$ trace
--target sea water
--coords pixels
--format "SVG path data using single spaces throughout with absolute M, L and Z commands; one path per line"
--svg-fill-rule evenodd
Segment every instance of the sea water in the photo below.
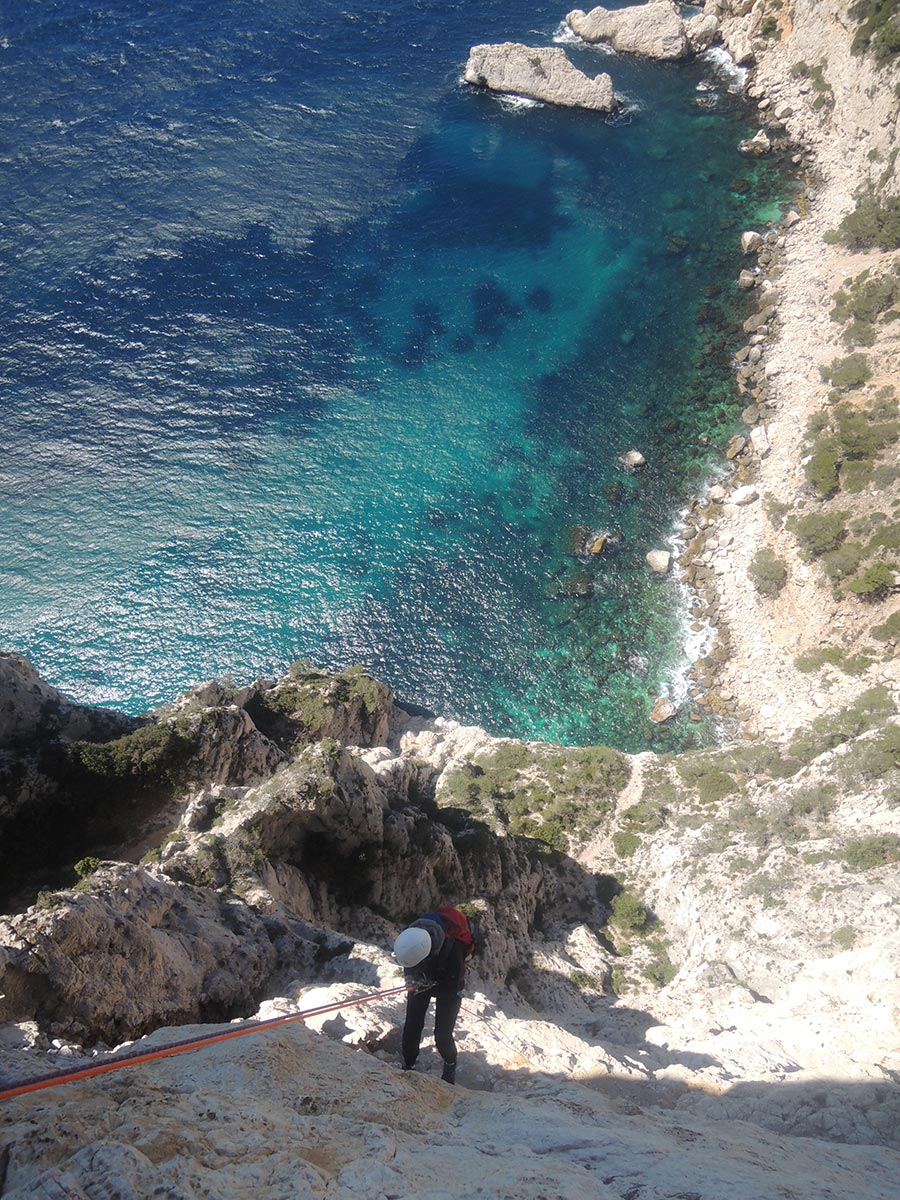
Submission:
M 360 663 L 393 687 L 401 700 L 505 734 L 573 743 L 607 741 L 627 749 L 682 746 L 692 730 L 686 718 L 657 730 L 646 719 L 654 696 L 683 687 L 686 653 L 685 603 L 674 582 L 653 577 L 644 555 L 670 538 L 679 510 L 716 469 L 741 407 L 728 374 L 744 313 L 736 287 L 740 231 L 773 214 L 774 166 L 742 158 L 736 144 L 749 133 L 733 72 L 722 54 L 673 65 L 647 62 L 574 43 L 555 4 L 465 0 L 200 2 L 58 0 L 6 10 L 0 30 L 0 70 L 8 102 L 2 119 L 0 281 L 3 296 L 0 646 L 27 654 L 47 679 L 77 699 L 140 712 L 215 674 L 245 681 L 301 658 L 333 670 Z M 616 118 L 492 96 L 460 82 L 470 44 L 506 40 L 562 44 L 582 70 L 609 72 L 626 106 Z M 617 459 L 634 447 L 648 459 L 642 473 L 624 474 Z M 586 549 L 599 532 L 615 534 L 599 557 Z

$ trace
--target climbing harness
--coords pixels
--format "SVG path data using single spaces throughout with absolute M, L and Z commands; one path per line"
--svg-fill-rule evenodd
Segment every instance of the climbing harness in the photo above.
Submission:
M 197 1049 L 342 1009 L 358 1006 L 372 1001 L 410 992 L 415 987 L 405 984 L 400 986 L 354 999 L 341 1001 L 291 1014 L 259 1021 L 242 1022 L 239 1027 L 204 1035 L 146 1051 L 137 1050 L 97 1065 L 77 1068 L 24 1080 L 0 1092 L 0 1102 L 33 1092 L 89 1078 L 129 1066 L 138 1065 Z

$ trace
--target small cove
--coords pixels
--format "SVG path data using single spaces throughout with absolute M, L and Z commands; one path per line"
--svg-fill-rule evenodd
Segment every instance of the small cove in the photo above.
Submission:
M 544 3 L 511 14 L 501 4 L 375 6 L 287 5 L 265 20 L 254 5 L 184 6 L 173 23 L 137 0 L 95 10 L 71 1 L 67 19 L 22 15 L 0 62 L 21 118 L 3 167 L 10 210 L 0 238 L 9 334 L 0 353 L 4 390 L 2 645 L 26 653 L 49 680 L 77 699 L 140 711 L 213 674 L 247 678 L 304 657 L 331 669 L 358 662 L 389 683 L 402 699 L 509 736 L 675 750 L 695 734 L 685 716 L 664 730 L 648 726 L 649 698 L 671 683 L 685 660 L 677 591 L 650 575 L 643 555 L 670 535 L 676 514 L 714 462 L 740 411 L 728 363 L 740 335 L 739 232 L 775 214 L 772 197 L 785 188 L 776 164 L 743 159 L 736 144 L 748 132 L 739 98 L 710 61 L 655 65 L 570 45 L 571 57 L 586 70 L 608 70 L 629 104 L 623 119 L 504 102 L 458 83 L 468 44 L 480 40 L 553 41 L 561 13 Z M 619 532 L 619 548 L 597 558 L 572 552 L 586 530 Z M 628 477 L 616 458 L 634 445 L 649 459 L 646 471 Z

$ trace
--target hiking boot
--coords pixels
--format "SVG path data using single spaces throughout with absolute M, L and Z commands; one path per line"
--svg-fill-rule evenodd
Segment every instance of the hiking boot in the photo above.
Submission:
M 445 1062 L 443 1068 L 441 1079 L 449 1084 L 455 1084 L 456 1068 L 456 1062 L 451 1063 Z
M 403 1061 L 401 1069 L 404 1072 L 413 1070 L 416 1063 L 412 1063 L 405 1061 Z

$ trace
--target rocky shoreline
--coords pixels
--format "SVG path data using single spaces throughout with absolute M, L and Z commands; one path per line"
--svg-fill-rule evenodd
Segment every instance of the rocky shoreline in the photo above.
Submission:
M 801 185 L 791 210 L 779 225 L 741 242 L 749 262 L 737 285 L 755 292 L 757 311 L 743 323 L 748 342 L 735 353 L 735 381 L 746 402 L 741 416 L 747 433 L 735 436 L 724 451 L 732 471 L 691 503 L 679 536 L 677 572 L 691 590 L 691 620 L 711 625 L 714 644 L 692 668 L 691 700 L 700 708 L 728 719 L 747 736 L 783 738 L 818 716 L 838 711 L 874 682 L 900 697 L 900 676 L 892 663 L 884 663 L 857 679 L 800 672 L 793 661 L 802 651 L 832 643 L 837 633 L 865 631 L 866 615 L 857 601 L 837 600 L 766 514 L 772 503 L 790 509 L 807 487 L 801 465 L 803 436 L 810 416 L 829 402 L 819 367 L 842 351 L 830 310 L 833 295 L 849 275 L 874 264 L 881 255 L 853 255 L 824 238 L 853 207 L 858 186 L 896 123 L 896 104 L 882 102 L 877 124 L 868 113 L 859 121 L 860 96 L 875 94 L 871 67 L 850 56 L 850 35 L 835 21 L 829 28 L 828 59 L 839 62 L 829 94 L 818 76 L 811 81 L 804 55 L 821 29 L 808 23 L 816 16 L 794 7 L 790 39 L 755 44 L 756 60 L 746 90 L 759 109 L 761 130 L 774 146 L 790 141 Z M 789 562 L 788 584 L 776 601 L 759 594 L 747 574 L 755 551 L 771 545 Z M 747 32 L 738 24 L 731 31 L 740 46 Z

